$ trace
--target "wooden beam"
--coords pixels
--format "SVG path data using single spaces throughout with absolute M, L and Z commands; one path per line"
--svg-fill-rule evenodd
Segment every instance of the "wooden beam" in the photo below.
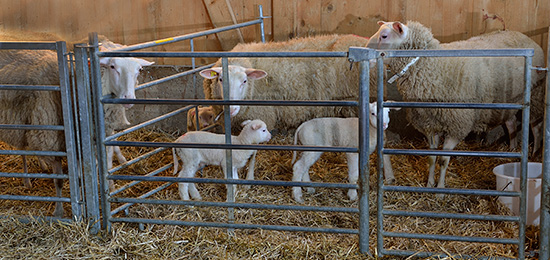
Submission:
M 221 27 L 237 23 L 234 13 L 229 1 L 213 0 L 203 0 L 204 3 L 211 21 L 214 27 Z M 240 42 L 244 42 L 243 37 L 240 30 L 232 30 L 227 32 L 217 33 L 218 40 L 219 40 L 223 50 L 230 50 L 236 45 Z

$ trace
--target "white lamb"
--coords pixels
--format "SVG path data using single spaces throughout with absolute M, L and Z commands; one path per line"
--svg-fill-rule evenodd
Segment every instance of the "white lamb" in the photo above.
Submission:
M 307 121 L 301 124 L 297 129 L 295 134 L 294 143 L 296 145 L 298 141 L 303 145 L 314 146 L 329 146 L 358 147 L 359 140 L 358 131 L 358 118 L 332 118 L 318 118 Z M 321 156 L 324 152 L 314 152 L 308 151 L 302 153 L 301 158 L 293 165 L 293 181 L 300 182 L 298 181 L 310 182 L 309 169 Z M 370 114 L 369 117 L 369 155 L 375 150 L 377 143 L 377 102 L 369 103 Z M 346 153 L 348 169 L 348 174 L 349 182 L 353 184 L 357 183 L 359 162 L 357 153 Z M 389 183 L 393 182 L 394 177 L 389 156 L 385 154 L 384 161 L 385 180 Z M 293 197 L 298 203 L 303 203 L 301 187 L 293 187 Z M 389 122 L 389 112 L 390 108 L 383 108 L 383 130 L 387 129 Z M 350 200 L 357 200 L 357 193 L 356 189 L 349 189 L 348 194 Z M 309 186 L 307 189 L 308 193 L 314 193 L 314 188 Z M 296 151 L 294 151 L 292 161 L 294 163 L 296 156 Z
M 173 148 L 174 170 L 174 175 L 178 170 L 178 156 L 182 161 L 182 168 L 178 176 L 181 177 L 192 178 L 200 167 L 206 165 L 218 165 L 222 167 L 225 177 L 227 173 L 225 155 L 225 150 L 220 149 Z M 232 144 L 255 144 L 271 140 L 271 135 L 263 121 L 259 120 L 248 120 L 242 123 L 243 128 L 239 135 L 230 137 Z M 225 143 L 225 135 L 201 131 L 191 131 L 178 138 L 175 142 L 180 143 L 198 143 L 221 144 Z M 244 166 L 255 150 L 232 150 L 232 179 L 238 179 L 238 170 Z M 189 200 L 191 195 L 192 199 L 201 200 L 201 197 L 194 183 L 179 183 L 179 192 L 182 200 Z M 233 184 L 233 191 L 237 190 Z

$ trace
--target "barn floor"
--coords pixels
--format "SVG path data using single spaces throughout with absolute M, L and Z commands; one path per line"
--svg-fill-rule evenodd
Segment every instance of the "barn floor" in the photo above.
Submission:
M 23 224 L 10 218 L 1 218 L 0 223 L 0 256 L 7 258 L 49 258 L 53 255 L 73 259 L 105 259 L 114 257 L 122 259 L 189 259 L 376 259 L 358 253 L 357 235 L 352 235 L 252 230 L 236 230 L 231 234 L 224 229 L 146 225 L 145 230 L 140 231 L 137 225 L 114 223 L 112 233 L 101 232 L 98 236 L 92 236 L 87 233 L 85 224 L 37 223 Z M 494 198 L 479 196 L 448 195 L 443 199 L 439 199 L 432 194 L 393 193 L 385 195 L 386 207 L 392 209 L 481 214 L 510 214 L 509 210 Z M 419 218 L 392 217 L 384 220 L 384 230 L 454 235 L 511 238 L 517 237 L 517 224 L 501 222 L 450 220 Z M 300 212 L 246 209 L 236 209 L 236 223 L 309 226 L 317 227 L 358 228 L 358 215 L 348 213 Z M 455 255 L 466 254 L 474 256 L 484 255 L 506 257 L 516 257 L 517 249 L 510 245 L 405 239 L 388 239 L 383 243 L 386 249 L 444 252 Z M 508 159 L 460 157 L 452 158 L 447 177 L 447 186 L 475 189 L 495 189 L 495 178 L 491 171 L 494 166 L 511 161 Z M 175 206 L 136 205 L 130 208 L 128 216 L 173 220 L 224 222 L 227 218 L 227 210 L 219 208 L 210 208 Z M 256 179 L 290 181 L 292 177 L 291 151 L 259 151 L 256 163 Z M 394 156 L 392 160 L 397 185 L 424 186 L 427 181 L 427 158 L 416 156 Z M 347 182 L 347 169 L 344 154 L 326 153 L 310 170 L 312 181 L 335 182 Z M 280 187 L 258 186 L 247 190 L 239 189 L 236 202 L 287 204 L 295 204 L 291 197 L 290 188 Z M 24 188 L 21 180 L 10 178 L 0 178 L 1 194 L 55 195 L 55 191 L 50 180 L 33 180 L 33 189 Z M 318 188 L 314 194 L 304 193 L 305 204 L 313 206 L 357 206 L 357 202 L 352 202 L 347 199 L 346 191 Z M 53 211 L 54 203 L 1 201 L 0 210 L 4 216 L 21 215 L 49 215 Z M 124 173 L 142 175 L 172 161 L 171 151 L 165 151 L 162 155 L 154 156 L 149 162 L 139 163 L 126 169 Z M 225 201 L 225 185 L 197 184 L 204 201 Z M 176 136 L 169 133 L 150 131 L 128 135 L 127 140 L 157 141 L 161 142 L 174 140 Z M 507 150 L 507 145 L 479 146 L 475 141 L 461 143 L 457 149 L 464 150 Z M 528 254 L 534 253 L 538 245 L 538 227 L 529 227 L 526 241 Z M 376 227 L 376 178 L 371 174 L 371 228 Z M 11 169 L 21 169 L 21 157 L 7 156 L 0 165 L 2 172 Z M 138 196 L 161 184 L 154 182 L 137 185 L 123 196 Z M 179 200 L 176 184 L 155 195 L 155 199 Z M 425 149 L 426 145 L 421 139 L 389 145 L 395 147 Z M 204 178 L 221 178 L 221 170 L 216 167 L 206 167 L 202 174 Z M 147 148 L 123 148 L 123 153 L 131 158 L 147 152 Z M 292 142 L 292 135 L 275 135 L 270 144 L 288 144 Z M 376 233 L 374 229 L 371 233 L 371 252 L 375 252 Z M 31 172 L 39 172 L 38 162 L 31 161 Z M 371 172 L 375 172 L 376 156 L 371 155 Z M 172 176 L 172 168 L 162 175 Z M 71 209 L 66 205 L 67 212 Z

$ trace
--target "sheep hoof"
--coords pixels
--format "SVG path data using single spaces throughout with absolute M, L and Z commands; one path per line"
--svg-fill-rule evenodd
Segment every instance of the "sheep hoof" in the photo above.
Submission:
M 395 178 L 389 178 L 391 179 L 386 179 L 385 181 L 386 185 L 393 185 L 395 182 Z
M 242 188 L 243 190 L 247 190 L 251 188 L 251 185 L 243 185 Z
M 354 189 L 350 189 L 348 192 L 348 196 L 350 200 L 350 201 L 354 201 L 357 200 L 357 191 Z
M 306 190 L 308 194 L 314 194 L 315 192 L 315 188 L 311 187 L 307 187 Z

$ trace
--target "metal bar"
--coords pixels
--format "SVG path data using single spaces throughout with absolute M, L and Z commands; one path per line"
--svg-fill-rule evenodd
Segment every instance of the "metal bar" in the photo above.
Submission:
M 425 155 L 448 156 L 465 156 L 488 157 L 492 157 L 515 158 L 521 158 L 522 154 L 518 152 L 511 152 L 489 151 L 469 151 L 447 150 L 441 150 L 429 149 L 423 150 L 401 149 L 383 149 L 384 153 L 387 154 L 412 155 L 422 155 L 427 156 Z
M 550 164 L 550 100 L 550 76 L 547 70 L 546 79 L 545 109 L 543 131 L 544 135 L 543 142 L 543 156 L 542 162 L 543 162 L 541 191 L 540 230 L 539 255 L 540 259 L 550 259 Z M 550 55 L 547 55 L 547 66 L 550 66 Z M 550 43 L 550 26 L 549 29 L 548 40 Z M 550 45 L 548 45 L 547 53 L 550 53 Z
M 377 219 L 376 217 L 377 224 L 376 228 L 377 232 L 377 240 L 376 244 L 377 252 L 381 252 L 384 247 L 384 240 L 382 234 L 384 230 L 383 223 L 383 202 L 384 194 L 383 190 L 384 184 L 384 167 L 389 167 L 384 164 L 383 156 L 384 158 L 384 129 L 381 127 L 377 127 L 377 160 L 378 164 L 377 193 Z M 383 60 L 380 56 L 377 60 L 377 126 L 383 126 L 383 117 L 384 113 L 382 113 L 384 104 L 384 67 Z
M 134 52 L 122 51 L 116 50 L 118 51 L 102 52 L 97 53 L 99 57 L 135 57 L 144 58 L 148 57 L 169 58 L 214 57 L 240 57 L 259 58 L 276 57 L 299 58 L 316 58 L 320 57 L 331 58 L 347 58 L 347 52 L 321 52 L 323 51 L 315 52 L 152 52 Z
M 520 197 L 520 192 L 508 191 L 484 190 L 468 189 L 441 188 L 429 187 L 423 187 L 401 186 L 384 186 L 383 189 L 385 191 L 408 192 L 423 193 L 429 193 L 452 194 L 457 195 L 492 196 L 501 196 Z
M 369 108 L 369 69 L 370 71 L 369 61 L 362 61 L 360 64 L 359 100 L 359 150 L 359 178 L 358 182 L 359 186 L 359 205 L 358 205 L 360 214 L 359 217 L 359 247 L 361 254 L 370 253 L 369 246 L 369 237 L 370 233 L 369 218 L 369 168 L 369 135 L 370 131 L 369 116 L 370 115 Z
M 119 133 L 106 137 L 105 141 L 107 142 L 113 140 L 114 140 L 119 137 L 130 133 L 158 122 L 186 111 L 190 109 L 193 106 L 187 106 L 182 108 L 181 108 L 160 116 L 139 124 L 119 132 Z
M 70 191 L 72 215 L 77 220 L 83 220 L 83 212 L 82 195 L 80 191 L 79 178 L 79 172 L 76 154 L 77 147 L 75 147 L 76 139 L 74 131 L 75 128 L 71 98 L 69 73 L 66 54 L 67 52 L 66 43 L 62 41 L 56 42 L 58 62 L 60 89 L 63 117 L 65 144 Z
M 150 191 L 143 195 L 138 197 L 139 198 L 138 201 L 141 199 L 142 200 L 150 196 L 155 194 L 160 191 L 163 190 L 169 186 L 173 184 L 174 183 L 166 183 Z M 111 212 L 111 216 L 112 215 L 118 214 L 117 213 L 125 210 L 131 206 L 135 204 L 136 203 L 127 203 L 116 209 Z
M 230 99 L 229 92 L 229 82 L 228 61 L 228 57 L 222 57 L 222 73 L 223 85 L 222 83 L 223 91 L 223 99 L 226 101 Z M 231 145 L 232 141 L 231 132 L 230 105 L 224 105 L 224 121 L 225 143 L 227 145 Z M 223 163 L 221 167 L 225 166 L 225 178 L 230 180 L 233 179 L 233 157 L 231 148 L 225 150 L 225 165 Z M 226 185 L 227 187 L 226 192 L 227 202 L 235 202 L 235 192 L 236 186 L 232 185 Z M 234 208 L 227 208 L 228 212 L 228 223 L 234 223 L 235 219 L 234 212 Z
M 309 211 L 326 211 L 346 213 L 359 213 L 358 208 L 344 207 L 327 207 L 311 206 L 289 205 L 260 204 L 256 203 L 238 203 L 220 202 L 198 201 L 169 200 L 140 199 L 131 198 L 111 198 L 111 203 L 125 203 L 136 204 L 138 203 L 160 205 L 180 205 L 202 207 L 227 207 L 251 209 L 276 210 L 286 210 Z
M 450 213 L 428 212 L 398 211 L 400 210 L 384 210 L 384 208 L 381 212 L 382 215 L 389 216 L 399 216 L 412 217 L 435 218 L 441 218 L 458 219 L 471 220 L 494 221 L 498 221 L 519 222 L 519 216 L 490 215 L 478 215 L 472 214 Z
M 69 178 L 67 174 L 59 174 L 39 173 L 22 173 L 4 172 L 0 172 L 0 177 L 13 178 L 34 178 L 55 179 L 67 179 Z
M 215 64 L 208 64 L 210 65 L 205 65 L 200 67 L 189 70 L 179 73 L 174 74 L 160 79 L 155 80 L 145 83 L 138 85 L 139 86 L 134 89 L 137 91 L 156 85 L 162 83 L 178 78 L 196 73 L 196 72 L 200 72 L 201 70 L 209 68 L 213 66 Z
M 7 84 L 4 84 L 0 85 L 0 90 L 20 90 L 39 91 L 60 91 L 60 87 L 55 85 L 25 85 Z
M 519 104 L 507 103 L 450 103 L 444 102 L 446 103 L 441 102 L 437 103 L 438 102 L 385 102 L 383 107 L 396 107 L 419 108 L 450 108 L 473 109 L 522 109 L 523 105 Z
M 82 143 L 81 151 L 82 153 L 83 185 L 86 202 L 86 218 L 90 220 L 91 226 L 90 232 L 93 234 L 99 232 L 101 215 L 100 208 L 98 184 L 99 182 L 95 154 L 96 154 L 93 143 L 94 138 L 93 131 L 93 118 L 91 106 L 91 98 L 89 93 L 91 93 L 90 84 L 90 76 L 88 62 L 88 49 L 84 47 L 80 47 L 76 46 L 74 50 L 75 54 L 76 72 L 78 103 L 78 114 L 81 136 L 80 140 Z
M 127 184 L 121 187 L 110 193 L 111 197 L 115 196 L 115 195 L 132 187 L 142 182 L 143 181 L 134 181 L 132 182 Z M 172 167 L 174 163 L 170 163 L 152 172 L 145 175 L 143 176 L 155 176 L 160 173 Z
M 253 25 L 261 23 L 261 20 L 253 20 L 247 22 L 221 27 L 200 32 L 183 35 L 154 41 L 151 41 L 139 44 L 132 45 L 119 49 L 121 50 L 128 51 L 141 49 L 172 43 L 180 41 L 187 40 L 199 37 L 217 33 L 235 29 Z
M 71 202 L 71 198 L 65 197 L 55 197 L 37 196 L 33 196 L 13 195 L 0 195 L 0 200 L 11 200 L 28 201 L 32 201 L 53 202 L 64 202 L 66 203 Z
M 0 49 L 5 49 L 26 50 L 56 50 L 57 46 L 56 47 L 56 42 L 25 42 L 7 41 L 3 41 L 1 42 L 0 43 Z
M 473 256 L 461 254 L 457 254 L 451 255 L 439 253 L 427 252 L 405 251 L 407 250 L 381 250 L 381 254 L 385 255 L 400 256 L 405 257 L 409 256 L 413 256 L 416 258 L 420 258 L 443 259 L 464 259 L 487 260 L 506 260 L 517 259 L 515 258 L 498 257 L 490 256 L 481 256 L 477 255 Z
M 463 236 L 444 235 L 426 234 L 411 233 L 389 232 L 384 232 L 384 235 L 388 237 L 394 237 L 416 239 L 424 239 L 435 240 L 452 241 L 465 242 L 484 243 L 507 244 L 518 244 L 518 239 L 498 238 L 479 237 Z
M 261 22 L 260 21 L 260 26 L 261 42 L 264 43 L 266 42 L 265 38 L 264 21 L 263 19 L 266 18 L 263 15 L 263 9 L 262 5 L 259 5 L 259 17 L 258 17 Z
M 102 103 L 107 104 L 144 104 L 167 105 L 243 105 L 266 106 L 358 106 L 358 101 L 353 101 L 321 100 L 316 101 L 294 100 L 226 100 L 204 99 L 205 100 L 197 99 L 120 99 L 108 97 L 102 98 Z
M 0 129 L 11 130 L 45 130 L 62 131 L 64 130 L 64 126 L 60 125 L 12 125 L 0 124 Z
M 67 156 L 67 152 L 55 151 L 46 151 L 26 150 L 0 150 L 0 155 L 23 155 L 48 156 L 54 156 L 63 157 Z
M 125 163 L 111 169 L 109 169 L 108 173 L 111 174 L 122 169 L 127 167 L 140 161 L 147 158 L 151 157 L 151 156 L 168 149 L 163 147 L 164 148 L 159 148 L 142 155 L 131 160 Z
M 161 219 L 151 219 L 129 218 L 114 218 L 110 221 L 114 222 L 129 223 L 141 223 L 148 224 L 169 225 L 190 226 L 201 227 L 210 227 L 234 229 L 255 229 L 272 230 L 285 231 L 306 232 L 329 233 L 352 234 L 358 234 L 358 231 L 355 229 L 333 228 L 316 228 L 308 227 L 290 226 L 270 225 L 248 224 L 221 223 L 217 222 L 203 222 L 181 221 Z
M 229 145 L 225 144 L 191 143 L 160 142 L 147 142 L 125 141 L 107 141 L 104 145 L 113 146 L 145 147 L 155 147 L 178 148 L 193 148 L 216 149 L 224 149 L 247 150 L 275 150 L 284 151 L 288 150 L 301 151 L 312 151 L 335 152 L 358 152 L 358 148 L 350 147 L 324 146 L 311 146 L 289 145 L 245 145 L 235 144 Z
M 336 183 L 308 182 L 279 181 L 252 180 L 234 179 L 223 179 L 201 178 L 186 178 L 162 176 L 146 176 L 124 175 L 111 175 L 107 178 L 110 180 L 142 181 L 171 182 L 187 182 L 200 183 L 223 184 L 253 185 L 274 186 L 297 187 L 309 187 L 330 188 L 353 189 L 357 189 L 358 185 L 354 184 Z

